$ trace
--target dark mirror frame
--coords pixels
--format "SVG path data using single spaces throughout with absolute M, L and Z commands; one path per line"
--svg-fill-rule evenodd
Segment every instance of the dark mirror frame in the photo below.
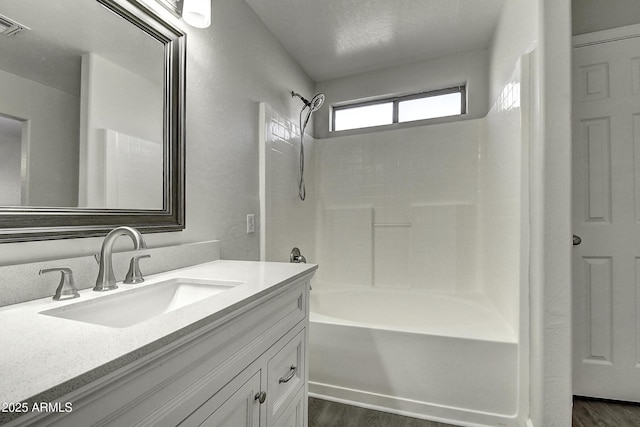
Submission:
M 63 208 L 17 207 L 0 207 L 0 243 L 86 237 L 103 235 L 115 227 L 122 225 L 132 226 L 143 232 L 156 232 L 179 231 L 185 228 L 184 213 L 185 209 L 184 182 L 184 138 L 186 43 L 186 34 L 178 28 L 162 19 L 146 6 L 133 0 L 95 0 L 139 28 L 164 45 L 164 115 L 163 119 L 164 173 L 163 210 L 142 210 Z

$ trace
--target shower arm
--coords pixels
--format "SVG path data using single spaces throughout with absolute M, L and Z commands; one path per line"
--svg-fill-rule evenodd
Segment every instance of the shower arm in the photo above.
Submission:
M 293 97 L 297 97 L 302 100 L 305 105 L 305 106 L 309 107 L 311 105 L 310 101 L 309 101 L 301 95 L 300 94 L 293 91 L 291 91 L 291 96 Z

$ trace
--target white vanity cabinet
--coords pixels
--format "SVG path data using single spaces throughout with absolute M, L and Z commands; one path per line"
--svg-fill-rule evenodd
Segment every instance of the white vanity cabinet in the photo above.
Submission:
M 183 426 L 230 426 L 234 427 L 277 426 L 302 427 L 304 418 L 302 400 L 305 382 L 305 360 L 304 355 L 306 335 L 306 328 L 296 327 L 276 344 L 214 395 L 179 425 Z
M 308 327 L 308 296 L 311 273 L 227 309 L 227 313 L 218 313 L 213 320 L 204 319 L 192 331 L 167 343 L 158 343 L 157 349 L 96 380 L 56 400 L 73 403 L 73 410 L 68 413 L 28 414 L 12 421 L 8 425 L 85 426 L 176 426 L 269 427 L 273 426 L 306 427 L 308 358 L 306 351 Z

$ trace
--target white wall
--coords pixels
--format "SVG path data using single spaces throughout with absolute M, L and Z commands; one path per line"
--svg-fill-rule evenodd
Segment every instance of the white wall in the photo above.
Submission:
M 571 4 L 572 8 L 572 34 L 575 35 L 587 33 L 640 23 L 640 3 L 636 0 L 610 0 L 606 1 L 598 0 L 572 0 Z
M 244 1 L 212 0 L 212 25 L 206 29 L 195 29 L 179 23 L 188 33 L 187 53 L 186 111 L 186 230 L 182 232 L 153 234 L 147 235 L 147 244 L 155 246 L 220 239 L 222 259 L 259 259 L 259 233 L 245 234 L 246 213 L 259 213 L 258 163 L 258 101 L 266 101 L 288 117 L 295 117 L 300 107 L 299 100 L 290 98 L 291 89 L 304 93 L 313 93 L 314 84 L 271 34 Z M 0 264 L 6 264 L 49 258 L 66 257 L 99 251 L 101 238 L 81 239 L 8 244 L 0 245 Z M 155 2 L 148 2 L 169 20 L 176 21 Z M 118 242 L 120 248 L 128 248 L 130 243 Z
M 329 131 L 330 121 L 330 105 L 348 101 L 376 98 L 441 89 L 467 83 L 468 102 L 466 120 L 482 117 L 486 114 L 489 105 L 487 79 L 488 51 L 482 49 L 391 68 L 318 83 L 315 90 L 326 95 L 327 102 L 318 112 L 315 120 L 314 135 L 318 138 L 330 137 Z
M 32 206 L 77 206 L 78 164 L 79 98 L 64 92 L 0 70 L 0 113 L 28 121 L 29 140 L 28 155 L 28 204 Z
M 411 288 L 445 291 L 476 291 L 475 268 L 475 222 L 476 214 L 478 145 L 483 129 L 481 119 L 456 122 L 336 137 L 317 141 L 318 201 L 318 260 L 323 267 L 318 273 L 317 281 L 333 285 Z

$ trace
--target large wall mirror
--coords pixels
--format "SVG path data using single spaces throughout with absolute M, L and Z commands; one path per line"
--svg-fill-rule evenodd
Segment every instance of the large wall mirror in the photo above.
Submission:
M 66 238 L 99 235 L 118 225 L 130 225 L 147 232 L 180 230 L 184 228 L 184 119 L 185 35 L 180 29 L 164 21 L 145 6 L 133 0 L 0 0 L 0 183 L 0 242 Z

